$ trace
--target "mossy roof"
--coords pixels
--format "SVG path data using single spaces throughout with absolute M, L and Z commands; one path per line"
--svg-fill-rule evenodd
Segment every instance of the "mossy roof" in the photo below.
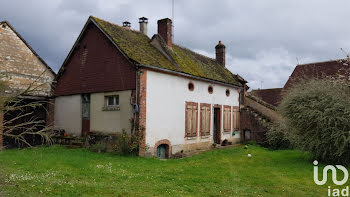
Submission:
M 150 43 L 151 39 L 139 31 L 131 30 L 109 22 L 92 16 L 92 18 L 97 24 L 113 41 L 128 58 L 137 63 L 143 65 L 148 65 L 161 68 L 184 73 L 199 77 L 213 80 L 239 86 L 242 85 L 237 75 L 232 74 L 228 69 L 222 66 L 214 59 L 201 55 L 183 47 L 173 44 L 172 50 L 165 50 L 171 59 L 168 58 L 164 55 L 155 47 Z

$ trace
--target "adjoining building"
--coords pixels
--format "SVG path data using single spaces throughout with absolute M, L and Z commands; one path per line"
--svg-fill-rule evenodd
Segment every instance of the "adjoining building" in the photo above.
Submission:
M 46 123 L 42 126 L 53 124 L 53 105 L 50 105 L 50 99 L 52 99 L 53 93 L 52 84 L 56 75 L 53 71 L 45 62 L 29 45 L 11 25 L 8 21 L 0 22 L 0 80 L 6 83 L 5 95 L 19 95 L 17 99 L 20 99 L 22 104 L 37 102 L 43 103 L 43 107 L 35 108 L 29 108 L 30 111 L 14 111 L 6 113 L 0 113 L 0 124 L 3 125 L 5 123 L 7 127 L 11 124 L 23 123 L 29 119 L 34 120 L 42 120 Z M 4 138 L 4 147 L 10 147 L 19 145 L 11 138 Z M 40 137 L 34 136 L 28 136 L 27 141 L 32 144 L 40 143 Z M 2 147 L 2 135 L 0 135 L 0 147 Z M 23 115 L 28 112 L 32 113 L 29 117 Z M 14 120 L 14 117 L 23 117 L 21 118 L 16 118 L 16 121 L 9 122 L 9 120 Z

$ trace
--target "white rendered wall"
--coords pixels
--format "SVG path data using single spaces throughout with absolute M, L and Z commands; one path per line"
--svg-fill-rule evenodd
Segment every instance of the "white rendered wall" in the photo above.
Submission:
M 71 96 L 60 96 L 55 98 L 54 125 L 55 129 L 64 129 L 67 133 L 67 134 L 79 136 L 81 135 L 82 118 L 81 113 L 81 95 L 73 95 Z
M 147 70 L 146 106 L 146 143 L 149 147 L 153 147 L 157 141 L 164 139 L 168 139 L 171 143 L 172 146 L 177 145 L 213 141 L 213 107 L 211 110 L 211 122 L 210 137 L 205 138 L 197 137 L 189 139 L 185 138 L 185 103 L 188 102 L 205 103 L 212 104 L 211 108 L 214 104 L 222 105 L 239 106 L 239 94 L 236 88 L 220 85 L 210 83 L 161 73 Z M 239 134 L 232 137 L 232 132 L 225 133 L 221 132 L 221 138 L 222 140 L 226 139 L 239 138 Z M 194 85 L 194 91 L 189 91 L 188 84 L 191 81 Z M 208 88 L 210 84 L 213 88 L 213 94 L 208 94 Z M 200 110 L 198 110 L 198 128 L 199 130 L 200 118 Z M 226 89 L 230 89 L 230 96 L 226 97 Z M 221 126 L 224 124 L 222 124 L 223 118 L 221 118 Z M 221 109 L 221 117 L 223 113 Z M 233 128 L 233 121 L 231 125 Z

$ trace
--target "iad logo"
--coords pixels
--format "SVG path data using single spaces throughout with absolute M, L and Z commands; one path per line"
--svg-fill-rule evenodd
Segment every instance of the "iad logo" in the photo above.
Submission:
M 332 180 L 334 184 L 339 185 L 344 185 L 348 180 L 348 172 L 346 168 L 344 166 L 340 165 L 335 165 L 335 167 L 332 165 L 327 165 L 323 170 L 322 180 L 320 181 L 318 178 L 318 161 L 316 160 L 313 162 L 314 166 L 314 182 L 318 185 L 322 185 L 326 184 L 327 180 L 327 174 L 329 170 L 331 170 L 332 176 Z M 328 196 L 349 196 L 349 188 L 348 186 L 341 190 L 339 189 L 331 189 L 330 185 L 329 187 L 328 185 Z M 337 180 L 337 169 L 341 170 L 343 172 L 344 176 L 344 178 L 340 181 Z
M 327 174 L 328 170 L 331 170 L 332 174 L 332 180 L 334 184 L 339 185 L 343 185 L 347 182 L 348 178 L 348 172 L 346 168 L 344 166 L 340 165 L 335 165 L 339 170 L 343 171 L 344 175 L 344 176 L 343 180 L 339 181 L 337 179 L 337 172 L 336 168 L 332 165 L 327 165 L 323 170 L 323 177 L 322 181 L 319 181 L 318 178 L 318 161 L 316 160 L 312 163 L 314 163 L 314 182 L 318 185 L 324 185 L 327 181 Z

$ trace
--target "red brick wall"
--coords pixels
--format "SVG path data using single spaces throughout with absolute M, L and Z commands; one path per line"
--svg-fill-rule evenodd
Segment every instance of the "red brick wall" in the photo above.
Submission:
M 167 18 L 160 20 L 158 20 L 158 34 L 163 38 L 167 45 L 171 48 L 172 46 L 172 23 L 171 19 Z
M 102 92 L 135 89 L 136 87 L 136 70 L 133 64 L 130 63 L 122 54 L 94 24 L 90 23 L 87 28 L 66 64 L 62 75 L 58 79 L 57 85 L 55 91 L 56 96 L 77 94 L 98 92 Z
M 259 120 L 258 121 L 258 117 L 255 117 L 251 112 L 246 110 L 247 109 L 243 109 L 241 110 L 240 119 L 240 125 L 242 133 L 241 138 L 242 142 L 244 139 L 244 130 L 250 130 L 251 134 L 251 140 L 255 141 L 259 143 L 263 143 L 265 140 L 265 135 L 267 131 L 267 128 L 263 126 Z
M 140 69 L 138 77 L 139 75 L 138 83 L 139 81 L 138 88 L 139 86 L 138 94 L 140 111 L 139 112 L 139 118 L 138 116 L 139 122 L 139 131 L 141 135 L 142 139 L 141 137 L 139 152 L 139 156 L 145 156 L 145 151 L 146 145 L 145 141 L 146 129 L 146 98 L 147 88 L 146 84 L 147 80 L 147 70 L 143 69 Z

